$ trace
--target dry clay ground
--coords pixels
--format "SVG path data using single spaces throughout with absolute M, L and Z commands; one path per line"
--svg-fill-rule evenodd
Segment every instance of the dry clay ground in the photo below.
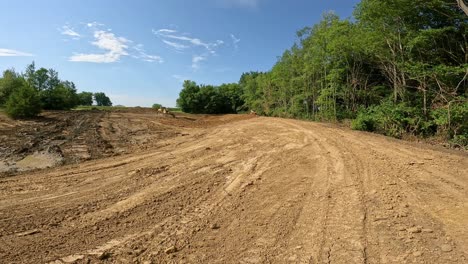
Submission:
M 73 148 L 73 137 L 60 146 L 66 166 L 26 172 L 15 171 L 5 172 L 0 177 L 0 263 L 303 263 L 468 263 L 468 155 L 464 152 L 452 151 L 390 139 L 381 136 L 353 131 L 322 124 L 272 118 L 240 116 L 200 116 L 156 117 L 154 113 L 138 112 L 86 113 L 99 121 L 87 137 L 94 135 L 95 143 L 78 148 L 92 156 L 91 160 L 78 162 L 67 161 L 67 143 Z M 9 153 L 8 160 L 20 159 Z M 99 145 L 108 146 L 104 153 Z M 73 126 L 69 130 L 68 135 L 73 134 Z

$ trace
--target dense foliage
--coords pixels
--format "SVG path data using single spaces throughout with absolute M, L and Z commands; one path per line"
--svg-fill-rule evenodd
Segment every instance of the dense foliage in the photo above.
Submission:
M 105 93 L 99 92 L 94 94 L 94 99 L 96 102 L 97 106 L 112 106 L 112 103 L 109 97 L 106 96 Z
M 177 105 L 185 112 L 194 113 L 212 114 L 229 113 L 236 113 L 241 110 L 243 104 L 242 95 L 242 90 L 238 84 L 224 84 L 220 86 L 204 85 L 198 85 L 192 81 L 185 81 L 181 92 L 177 101 Z
M 93 103 L 93 93 L 89 92 L 82 92 L 77 94 L 78 98 L 79 105 L 84 106 L 91 106 Z
M 78 94 L 74 82 L 60 80 L 58 76 L 58 72 L 52 69 L 39 68 L 37 71 L 34 62 L 27 66 L 25 73 L 21 74 L 12 69 L 4 71 L 0 79 L 0 106 L 5 106 L 7 114 L 15 118 L 23 118 L 36 116 L 42 109 L 49 110 L 68 110 L 80 105 L 93 105 L 93 96 L 97 104 L 101 106 L 111 106 L 112 104 L 109 98 L 103 93 L 98 93 L 82 92 Z
M 41 110 L 41 104 L 40 97 L 38 91 L 28 85 L 22 85 L 13 91 L 8 98 L 6 104 L 5 103 L 7 114 L 14 118 L 26 118 L 35 116 L 39 114 Z
M 280 57 L 278 61 L 269 72 L 249 72 L 241 76 L 238 86 L 245 108 L 264 115 L 332 121 L 352 119 L 352 128 L 373 131 L 396 137 L 408 134 L 421 136 L 442 135 L 460 144 L 465 144 L 468 137 L 468 104 L 467 100 L 468 74 L 468 18 L 453 0 L 362 0 L 355 9 L 353 19 L 342 20 L 333 13 L 326 13 L 321 22 L 311 27 L 307 27 L 297 32 L 298 41 Z M 209 106 L 199 95 L 202 88 L 191 82 L 185 84 L 178 102 L 184 111 L 201 112 Z

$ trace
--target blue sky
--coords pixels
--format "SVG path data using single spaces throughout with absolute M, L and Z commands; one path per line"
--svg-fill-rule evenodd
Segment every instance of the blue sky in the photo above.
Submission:
M 58 0 L 33 1 L 29 0 L 0 0 L 0 71 L 12 68 L 22 72 L 27 64 L 34 60 L 37 66 L 57 69 L 61 79 L 74 81 L 80 91 L 102 91 L 109 95 L 114 103 L 130 106 L 150 106 L 154 103 L 161 103 L 167 106 L 174 106 L 184 79 L 194 80 L 198 83 L 215 84 L 237 82 L 241 74 L 248 71 L 265 71 L 270 69 L 284 50 L 291 47 L 296 39 L 295 31 L 317 23 L 324 12 L 333 11 L 343 18 L 350 17 L 357 0 L 143 0 L 82 0 L 78 1 Z

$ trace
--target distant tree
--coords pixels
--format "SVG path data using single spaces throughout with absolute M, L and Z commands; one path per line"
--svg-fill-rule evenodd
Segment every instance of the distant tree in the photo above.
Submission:
M 6 107 L 6 112 L 10 117 L 15 118 L 25 118 L 37 116 L 41 110 L 41 103 L 38 91 L 26 83 L 12 92 L 5 105 Z
M 156 103 L 152 105 L 152 108 L 157 109 L 164 107 L 160 104 Z
M 206 85 L 198 85 L 192 81 L 185 81 L 181 92 L 177 101 L 177 105 L 185 112 L 192 113 L 215 114 L 237 113 L 244 106 L 243 95 L 242 97 L 243 91 L 240 85 L 235 83 L 231 84 L 224 84 L 220 86 Z
M 78 105 L 89 106 L 91 106 L 93 103 L 93 93 L 89 92 L 82 92 L 78 94 L 77 93 L 78 101 Z
M 94 94 L 94 100 L 95 100 L 97 105 L 100 106 L 112 106 L 112 103 L 109 97 L 106 96 L 105 93 L 101 92 Z

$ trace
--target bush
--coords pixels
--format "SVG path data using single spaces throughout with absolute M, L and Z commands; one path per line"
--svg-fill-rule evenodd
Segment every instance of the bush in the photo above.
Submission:
M 15 118 L 27 118 L 36 116 L 40 113 L 41 109 L 41 103 L 39 95 L 37 90 L 26 84 L 14 91 L 10 96 L 6 103 L 6 112 L 10 117 Z
M 156 104 L 158 103 L 152 105 L 153 110 L 154 109 L 158 109 L 162 108 L 162 105 L 160 104 Z
M 429 133 L 432 127 L 430 122 L 425 119 L 421 111 L 417 108 L 408 106 L 404 103 L 395 104 L 390 101 L 384 101 L 379 105 L 370 107 L 367 109 L 359 111 L 357 118 L 352 121 L 352 128 L 356 130 L 361 130 L 373 132 L 378 132 L 392 137 L 401 138 L 406 133 L 416 135 L 425 135 Z
M 437 126 L 437 132 L 442 135 L 444 134 L 451 138 L 458 136 L 463 136 L 468 139 L 468 102 L 460 100 L 460 102 L 452 104 L 450 108 L 450 113 L 448 107 L 436 109 L 431 112 L 431 116 L 434 120 L 434 122 Z
M 468 149 L 468 135 L 457 135 L 451 140 L 450 141 L 452 145 L 454 145 L 462 147 L 466 149 L 467 147 Z
M 369 115 L 366 111 L 360 111 L 357 116 L 356 119 L 352 120 L 351 124 L 351 128 L 354 130 L 367 131 L 371 132 L 375 131 L 376 127 L 376 122 L 373 117 Z

